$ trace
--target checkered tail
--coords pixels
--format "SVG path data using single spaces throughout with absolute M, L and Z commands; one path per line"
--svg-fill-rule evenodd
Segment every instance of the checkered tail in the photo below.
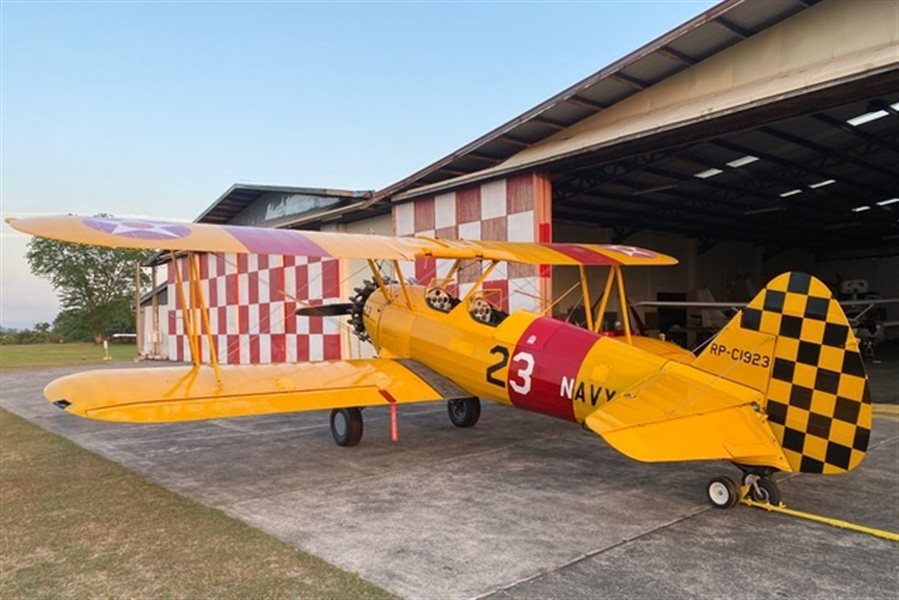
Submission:
M 872 412 L 867 379 L 857 340 L 840 305 L 822 281 L 804 273 L 792 272 L 777 276 L 723 329 L 697 360 L 696 366 L 764 392 L 768 422 L 793 470 L 810 473 L 836 474 L 851 470 L 860 464 L 868 447 L 872 418 Z

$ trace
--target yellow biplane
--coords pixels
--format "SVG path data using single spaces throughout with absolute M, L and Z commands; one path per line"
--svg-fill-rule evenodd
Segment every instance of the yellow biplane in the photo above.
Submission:
M 393 432 L 399 403 L 446 401 L 450 420 L 458 427 L 472 427 L 480 418 L 480 397 L 581 424 L 627 456 L 642 461 L 727 460 L 743 470 L 742 487 L 727 477 L 714 478 L 707 487 L 709 501 L 718 508 L 733 506 L 744 492 L 757 501 L 780 502 L 780 491 L 770 476 L 776 471 L 833 474 L 849 471 L 861 464 L 867 449 L 873 415 L 859 345 L 838 302 L 821 281 L 797 271 L 777 276 L 720 331 L 698 356 L 667 342 L 633 334 L 626 307 L 622 267 L 677 264 L 671 257 L 631 246 L 443 240 L 65 216 L 7 220 L 12 227 L 29 234 L 84 244 L 166 250 L 186 252 L 192 266 L 192 252 L 260 253 L 368 260 L 373 277 L 348 304 L 300 309 L 300 316 L 348 314 L 356 334 L 376 347 L 378 358 L 267 365 L 219 365 L 213 350 L 210 365 L 199 365 L 197 313 L 206 318 L 202 295 L 183 313 L 194 353 L 194 366 L 88 371 L 56 379 L 45 388 L 47 400 L 75 415 L 103 420 L 146 423 L 182 421 L 313 410 L 331 410 L 331 434 L 342 447 L 356 445 L 363 437 L 362 407 L 390 406 Z M 586 310 L 586 328 L 522 310 L 507 315 L 483 295 L 483 283 L 501 261 L 538 265 L 570 265 L 579 268 L 584 307 L 593 307 L 585 271 L 590 265 L 610 268 L 598 311 Z M 455 260 L 449 274 L 423 286 L 385 275 L 382 264 L 401 274 L 399 262 L 424 258 Z M 453 293 L 453 280 L 463 261 L 481 261 L 481 277 L 462 298 Z M 624 335 L 612 338 L 599 330 L 610 298 L 617 295 Z M 195 299 L 199 269 L 191 267 L 189 284 Z M 185 308 L 181 268 L 175 284 Z

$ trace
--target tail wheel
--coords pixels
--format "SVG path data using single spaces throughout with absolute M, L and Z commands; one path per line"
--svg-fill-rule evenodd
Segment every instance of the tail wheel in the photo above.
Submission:
M 782 504 L 782 496 L 778 484 L 768 477 L 758 477 L 753 481 L 743 481 L 749 484 L 749 496 L 753 501 L 767 503 L 776 506 Z
M 449 400 L 447 406 L 449 418 L 456 427 L 465 428 L 473 427 L 479 419 L 481 408 L 479 398 L 467 398 L 469 399 Z
M 713 507 L 720 509 L 725 509 L 733 507 L 739 501 L 739 492 L 736 483 L 728 477 L 717 477 L 710 481 L 707 488 L 707 495 L 709 500 Z
M 330 423 L 331 433 L 336 443 L 341 446 L 348 447 L 355 446 L 361 441 L 363 434 L 363 422 L 360 408 L 344 408 L 331 410 Z

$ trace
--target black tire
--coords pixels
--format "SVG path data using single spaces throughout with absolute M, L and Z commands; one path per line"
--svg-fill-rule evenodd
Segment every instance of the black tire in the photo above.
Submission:
M 469 398 L 458 400 L 449 400 L 447 404 L 448 415 L 451 421 L 456 427 L 465 428 L 473 427 L 479 420 L 481 409 L 479 398 Z
M 336 443 L 341 446 L 348 447 L 355 446 L 361 441 L 363 434 L 363 420 L 360 408 L 345 408 L 331 410 L 330 421 L 330 425 L 331 433 Z
M 754 484 L 749 487 L 749 495 L 752 500 L 759 502 L 768 503 L 778 507 L 782 502 L 782 496 L 778 484 L 768 477 L 760 477 Z
M 732 507 L 738 502 L 739 498 L 738 488 L 735 482 L 728 477 L 718 477 L 711 480 L 707 487 L 707 497 L 712 506 L 718 509 L 727 509 Z

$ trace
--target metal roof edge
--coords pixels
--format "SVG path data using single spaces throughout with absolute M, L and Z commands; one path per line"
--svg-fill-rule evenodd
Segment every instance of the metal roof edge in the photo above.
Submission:
M 483 170 L 412 189 L 392 197 L 391 202 L 402 202 L 454 189 L 463 186 L 499 178 L 513 173 L 537 168 L 584 154 L 645 138 L 691 125 L 723 117 L 739 111 L 777 103 L 797 96 L 837 87 L 868 77 L 886 75 L 892 72 L 899 72 L 899 64 L 885 66 L 833 80 L 818 85 L 805 88 L 793 94 L 783 95 L 752 102 L 740 107 L 733 107 L 670 124 L 659 128 L 581 148 L 572 151 L 506 167 L 495 167 Z
M 667 45 L 696 28 L 724 15 L 731 10 L 749 0 L 723 0 L 723 1 L 635 50 L 534 107 L 467 144 L 458 150 L 415 172 L 411 175 L 374 193 L 364 206 L 366 207 L 400 192 L 420 178 L 441 168 L 456 159 L 495 139 L 515 127 L 538 116 L 558 104 L 576 95 L 584 89 L 613 74 L 651 53 Z

